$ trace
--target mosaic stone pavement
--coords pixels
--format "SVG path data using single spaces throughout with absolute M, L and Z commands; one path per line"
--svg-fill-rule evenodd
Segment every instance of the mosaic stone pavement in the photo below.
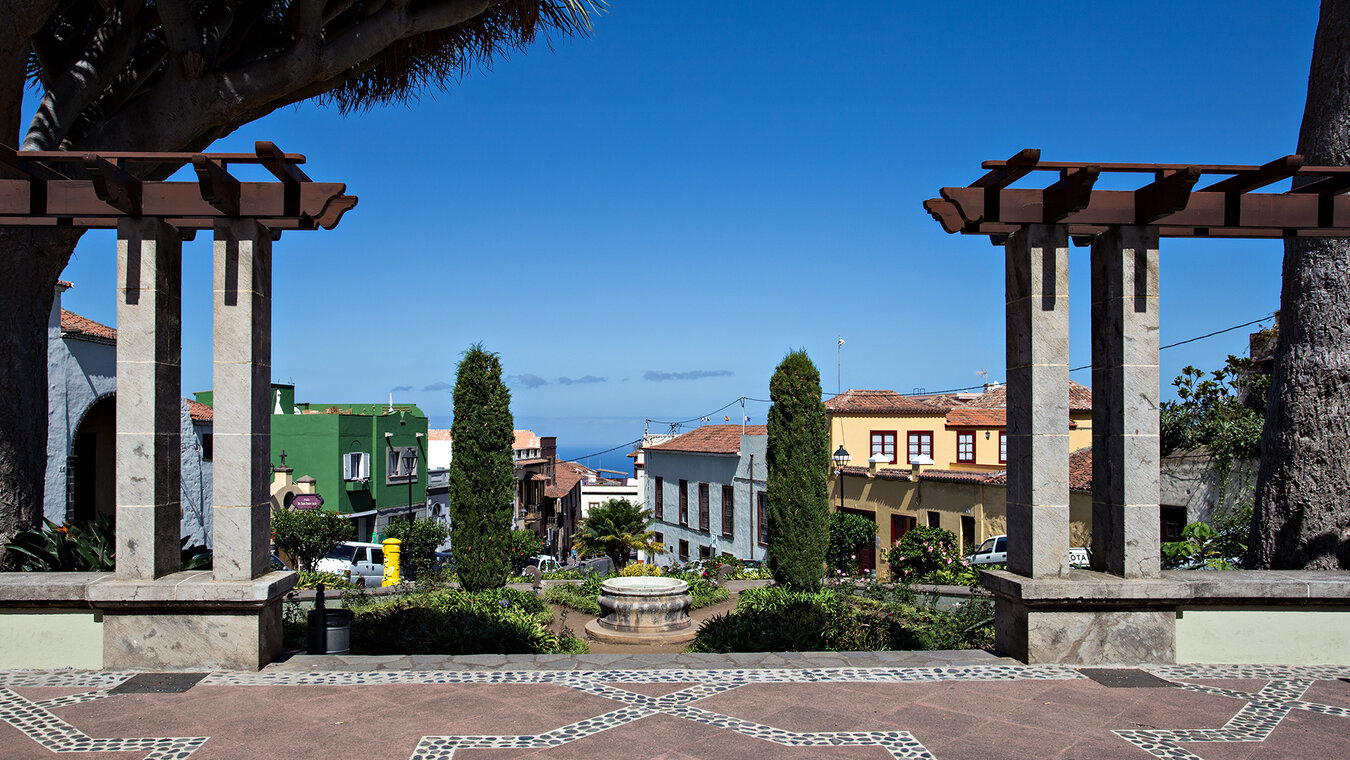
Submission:
M 534 734 L 422 736 L 409 760 L 451 760 L 460 749 L 544 749 L 561 746 L 659 714 L 746 736 L 783 747 L 873 747 L 885 749 L 893 758 L 936 758 L 909 731 L 795 732 L 697 707 L 698 701 L 752 684 L 930 683 L 1084 679 L 1077 670 L 1064 666 L 981 666 L 930 668 L 789 668 L 608 670 L 388 671 L 213 673 L 200 683 L 215 686 L 352 686 L 403 684 L 527 685 L 544 683 L 611 700 L 616 706 L 608 712 Z M 1155 666 L 1142 669 L 1186 691 L 1241 700 L 1242 707 L 1220 728 L 1116 730 L 1112 734 L 1157 758 L 1202 760 L 1205 743 L 1262 742 L 1295 710 L 1350 719 L 1350 708 L 1306 701 L 1303 696 L 1316 681 L 1350 678 L 1350 667 L 1242 666 Z M 189 758 L 209 737 L 91 738 L 52 713 L 58 708 L 110 698 L 108 691 L 134 674 L 57 671 L 0 671 L 0 719 L 54 753 L 127 752 L 149 760 Z M 28 700 L 15 689 L 50 687 L 83 691 L 43 700 Z M 1265 684 L 1253 692 L 1196 682 L 1223 679 L 1259 680 Z M 625 688 L 629 684 L 676 684 L 685 687 L 656 697 Z
M 144 760 L 180 760 L 188 757 L 209 738 L 205 737 L 176 738 L 92 738 L 52 714 L 51 709 L 74 704 L 104 699 L 110 696 L 105 690 L 91 691 L 39 701 L 31 701 L 8 689 L 0 688 L 0 720 L 17 728 L 29 737 L 54 753 L 133 752 L 144 752 Z

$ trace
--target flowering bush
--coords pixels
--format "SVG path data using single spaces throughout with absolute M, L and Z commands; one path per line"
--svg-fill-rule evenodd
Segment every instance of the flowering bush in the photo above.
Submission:
M 877 531 L 875 522 L 856 513 L 833 512 L 830 519 L 829 548 L 827 554 L 827 561 L 832 569 L 843 574 L 855 574 L 859 569 L 858 553 L 874 544 Z
M 934 576 L 948 577 L 967 568 L 968 564 L 960 552 L 960 542 L 954 533 L 945 529 L 929 527 L 917 527 L 910 530 L 887 551 L 887 559 L 893 578 L 902 582 L 918 582 L 931 581 Z
M 645 576 L 658 576 L 662 575 L 660 568 L 653 564 L 647 563 L 639 563 L 635 562 L 625 566 L 619 575 L 624 577 Z

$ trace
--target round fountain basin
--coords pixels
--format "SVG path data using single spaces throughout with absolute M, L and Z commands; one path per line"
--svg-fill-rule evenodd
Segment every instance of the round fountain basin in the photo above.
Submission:
M 614 577 L 603 582 L 598 600 L 603 615 L 587 627 L 587 631 L 594 637 L 610 641 L 630 643 L 670 643 L 692 639 L 696 633 L 688 615 L 691 599 L 686 581 L 680 579 L 657 576 Z

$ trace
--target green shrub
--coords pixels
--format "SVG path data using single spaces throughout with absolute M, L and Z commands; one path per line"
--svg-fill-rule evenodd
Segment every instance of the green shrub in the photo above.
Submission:
M 965 561 L 960 552 L 959 541 L 953 532 L 944 529 L 924 526 L 912 528 L 887 551 L 887 559 L 893 579 L 903 582 L 924 582 L 938 571 L 965 566 Z
M 661 569 L 654 564 L 634 562 L 627 565 L 618 574 L 623 577 L 638 577 L 659 576 L 663 575 Z
M 510 535 L 510 554 L 512 562 L 512 571 L 515 575 L 519 575 L 527 565 L 531 564 L 530 560 L 534 557 L 544 553 L 545 547 L 543 540 L 533 531 L 523 530 L 513 530 Z
M 308 571 L 302 570 L 298 572 L 298 578 L 295 588 L 300 589 L 316 589 L 318 583 L 323 583 L 326 590 L 345 590 L 354 588 L 347 577 L 329 572 Z
M 860 568 L 858 555 L 865 547 L 874 544 L 877 533 L 877 527 L 874 521 L 855 513 L 843 512 L 835 512 L 831 514 L 829 526 L 829 549 L 826 557 L 832 570 L 848 575 L 858 574 Z
M 560 584 L 547 587 L 545 591 L 545 598 L 550 602 L 564 606 L 592 616 L 600 616 L 602 612 L 597 600 L 598 596 L 598 588 L 593 592 L 589 592 L 584 588 L 584 584 Z
M 315 563 L 330 552 L 338 543 L 352 540 L 355 534 L 355 528 L 351 520 L 341 518 L 335 513 L 320 509 L 306 510 L 292 510 L 285 509 L 272 511 L 272 531 L 273 541 L 278 548 L 295 559 L 298 570 L 313 571 Z
M 828 540 L 828 475 L 830 464 L 828 424 L 820 387 L 819 372 L 804 351 L 794 351 L 785 357 L 770 380 L 770 395 L 773 403 L 768 412 L 766 464 L 767 470 L 767 518 L 769 566 L 777 583 L 801 590 L 814 591 L 821 587 Z
M 949 611 L 938 610 L 934 604 L 913 605 L 913 595 L 906 587 L 858 591 L 857 586 L 849 595 L 826 589 L 813 593 L 798 592 L 775 586 L 743 591 L 734 612 L 706 620 L 689 650 L 699 652 L 769 651 L 844 651 L 983 648 L 993 645 L 992 606 L 984 598 L 961 603 Z
M 115 562 L 115 539 L 111 517 L 100 512 L 93 520 L 72 522 L 60 526 L 46 519 L 39 530 L 20 531 L 6 547 L 6 552 L 16 558 L 20 570 L 34 572 L 113 571 Z
M 443 522 L 428 519 L 409 521 L 391 521 L 385 528 L 384 534 L 386 538 L 400 539 L 400 573 L 404 580 L 420 580 L 430 572 L 433 562 L 433 554 L 445 541 L 449 534 L 449 529 Z
M 549 631 L 552 611 L 534 595 L 508 588 L 473 592 L 445 589 L 425 594 L 413 594 L 370 603 L 356 609 L 351 631 L 351 645 L 353 654 L 546 654 L 585 651 L 585 645 L 574 637 Z
M 774 651 L 870 651 L 893 648 L 892 623 L 882 617 L 870 615 L 844 603 L 842 599 L 830 591 L 800 592 L 774 587 L 772 591 L 758 589 L 747 599 L 748 590 L 743 593 L 735 611 L 706 620 L 688 651 L 699 652 Z

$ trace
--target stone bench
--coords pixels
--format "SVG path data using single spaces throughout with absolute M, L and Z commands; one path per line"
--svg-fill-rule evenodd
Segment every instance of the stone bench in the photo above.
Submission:
M 1128 579 L 1089 570 L 1073 570 L 1065 578 L 1031 579 L 1005 571 L 983 571 L 982 584 L 996 596 L 996 645 L 999 651 L 1029 663 L 1098 664 L 1212 663 L 1350 664 L 1350 571 L 1164 571 L 1157 579 Z
M 152 580 L 119 579 L 112 573 L 0 573 L 0 668 L 45 668 L 195 670 L 231 669 L 258 670 L 277 654 L 281 638 L 281 597 L 294 586 L 297 576 L 292 572 L 270 572 L 252 581 L 214 581 L 211 571 L 183 571 Z

